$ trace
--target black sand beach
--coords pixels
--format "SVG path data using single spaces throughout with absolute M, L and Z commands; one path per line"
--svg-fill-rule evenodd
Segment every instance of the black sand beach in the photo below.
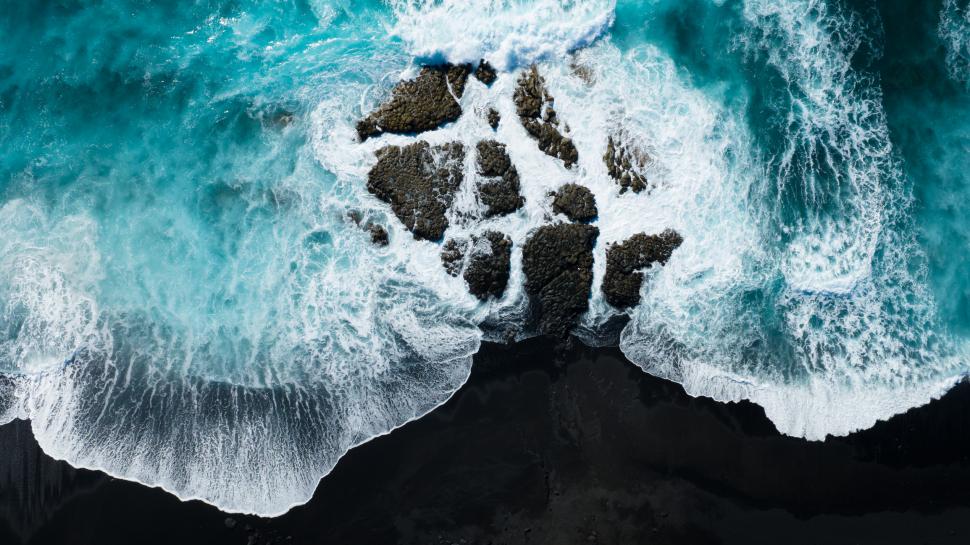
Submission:
M 419 420 L 350 452 L 321 484 L 311 502 L 275 519 L 228 515 L 199 502 L 182 503 L 169 494 L 56 462 L 39 451 L 26 422 L 14 422 L 0 428 L 0 544 L 392 544 L 497 544 L 645 543 L 656 544 L 962 544 L 970 541 L 970 385 L 964 383 L 939 400 L 849 437 L 812 442 L 780 436 L 757 405 L 727 404 L 687 396 L 679 386 L 642 373 L 615 349 L 592 349 L 579 345 L 560 351 L 548 339 L 536 339 L 514 346 L 486 345 L 477 356 L 471 380 L 446 404 Z

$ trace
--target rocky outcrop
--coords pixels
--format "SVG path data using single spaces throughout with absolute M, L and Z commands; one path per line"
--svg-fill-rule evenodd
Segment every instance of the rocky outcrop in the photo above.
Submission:
M 607 265 L 602 287 L 602 291 L 607 302 L 617 308 L 627 308 L 637 305 L 640 301 L 640 291 L 644 276 L 642 269 L 649 267 L 654 263 L 666 264 L 675 249 L 679 247 L 683 241 L 682 237 L 674 230 L 666 230 L 658 235 L 636 234 L 620 244 L 612 244 L 606 249 Z
M 542 226 L 535 231 L 523 247 L 523 268 L 526 278 L 526 290 L 538 320 L 538 330 L 542 333 L 565 337 L 587 309 L 592 284 L 593 248 L 599 233 L 598 228 L 585 224 L 568 223 Z
M 497 78 L 497 73 L 493 66 L 482 58 L 474 74 L 477 79 L 486 85 L 491 85 Z
M 369 172 L 367 188 L 372 194 L 391 205 L 393 212 L 413 234 L 416 239 L 441 240 L 448 225 L 446 213 L 462 180 L 464 148 L 461 143 L 451 143 L 433 147 L 426 142 L 418 142 L 407 146 L 387 146 L 377 151 L 378 162 Z
M 451 239 L 444 245 L 441 255 L 443 265 L 448 273 L 453 276 L 462 275 L 471 294 L 484 301 L 491 297 L 500 298 L 507 287 L 510 271 L 512 242 L 508 236 L 496 231 L 486 231 L 482 236 L 473 236 L 470 241 Z
M 561 159 L 568 169 L 578 161 L 578 151 L 571 140 L 563 136 L 559 129 L 559 121 L 553 105 L 553 99 L 546 89 L 544 81 L 534 65 L 519 77 L 513 98 L 519 118 L 524 128 L 537 142 L 540 149 L 548 155 Z
M 648 187 L 647 179 L 641 172 L 649 161 L 649 157 L 644 153 L 637 150 L 631 151 L 622 143 L 619 137 L 609 136 L 606 153 L 603 158 L 610 176 L 620 185 L 620 194 L 632 189 L 633 193 L 639 193 Z
M 496 130 L 500 122 L 501 117 L 498 111 L 493 108 L 489 108 L 486 115 L 486 118 L 489 125 L 493 130 Z
M 569 221 L 587 223 L 592 221 L 597 217 L 598 213 L 594 197 L 588 188 L 574 183 L 570 183 L 562 186 L 554 193 L 553 206 L 553 212 L 566 215 Z
M 518 173 L 509 156 L 504 145 L 494 140 L 484 140 L 477 143 L 477 167 L 479 174 L 486 178 L 478 185 L 479 197 L 485 207 L 485 217 L 492 217 L 512 213 L 523 206 L 524 200 L 520 193 L 520 182 Z
M 366 117 L 357 123 L 356 130 L 361 141 L 385 133 L 418 133 L 434 129 L 445 123 L 457 120 L 462 112 L 458 99 L 462 96 L 469 73 L 471 69 L 469 65 L 444 65 L 424 67 L 416 78 L 398 84 L 392 92 L 391 98 Z

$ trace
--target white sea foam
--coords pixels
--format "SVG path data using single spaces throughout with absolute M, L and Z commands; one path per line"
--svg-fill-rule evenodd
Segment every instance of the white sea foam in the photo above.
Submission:
M 970 84 L 970 3 L 964 1 L 961 8 L 960 0 L 945 0 L 940 15 L 939 34 L 945 46 L 946 52 L 946 64 L 951 76 L 955 79 Z
M 560 59 L 570 51 L 590 45 L 607 31 L 613 22 L 615 0 L 595 0 L 580 2 L 563 2 L 559 0 L 524 1 L 520 0 L 475 0 L 471 1 L 391 0 L 397 16 L 392 32 L 406 43 L 410 52 L 419 58 L 432 59 L 445 59 L 452 62 L 478 62 L 482 57 L 500 69 L 507 70 L 545 59 Z

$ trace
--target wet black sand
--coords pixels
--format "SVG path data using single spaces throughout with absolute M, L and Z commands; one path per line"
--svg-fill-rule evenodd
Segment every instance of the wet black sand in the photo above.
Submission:
M 370 544 L 665 543 L 690 544 L 967 544 L 970 538 L 970 386 L 964 382 L 940 400 L 849 437 L 814 443 L 780 436 L 758 407 L 750 404 L 723 404 L 689 397 L 676 385 L 645 375 L 614 349 L 575 348 L 558 352 L 548 340 L 536 339 L 511 348 L 488 344 L 477 357 L 471 380 L 446 404 L 422 419 L 350 452 L 321 484 L 312 502 L 276 519 L 229 516 L 198 502 L 183 503 L 163 492 L 68 466 L 42 455 L 23 421 L 0 427 L 0 544 L 245 544 L 249 543 Z

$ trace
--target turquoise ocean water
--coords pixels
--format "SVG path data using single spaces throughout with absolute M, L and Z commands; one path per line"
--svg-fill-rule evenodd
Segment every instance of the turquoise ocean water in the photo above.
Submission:
M 0 420 L 28 417 L 42 447 L 53 456 L 234 510 L 274 515 L 304 501 L 347 449 L 430 411 L 463 384 L 480 342 L 524 315 L 519 248 L 530 230 L 548 219 L 547 190 L 573 180 L 592 188 L 600 208 L 593 298 L 577 334 L 590 345 L 616 343 L 643 370 L 680 382 L 691 394 L 759 402 L 782 432 L 814 439 L 853 431 L 939 396 L 970 371 L 970 96 L 970 7 L 962 0 L 920 2 L 808 0 L 474 1 L 105 1 L 0 2 Z M 360 145 L 352 126 L 421 62 L 475 62 L 485 57 L 502 72 L 492 88 L 470 80 L 460 121 L 418 138 L 470 143 L 492 135 L 480 113 L 488 105 L 504 113 L 499 132 L 521 174 L 527 207 L 513 217 L 452 225 L 456 235 L 494 226 L 514 238 L 512 285 L 502 300 L 480 303 L 440 268 L 436 243 L 414 241 L 387 208 L 366 193 L 366 175 L 379 145 L 414 141 L 415 136 L 388 136 Z M 602 328 L 617 313 L 597 296 L 607 243 L 671 226 L 686 240 L 666 268 L 650 270 L 639 307 L 617 340 Z M 540 153 L 514 120 L 511 96 L 517 72 L 536 61 L 580 152 L 579 167 L 569 172 Z M 601 162 L 608 135 L 619 134 L 648 153 L 652 192 L 620 195 Z M 379 248 L 346 216 L 350 209 L 389 227 L 391 246 Z M 474 216 L 476 201 L 463 189 L 454 206 Z

